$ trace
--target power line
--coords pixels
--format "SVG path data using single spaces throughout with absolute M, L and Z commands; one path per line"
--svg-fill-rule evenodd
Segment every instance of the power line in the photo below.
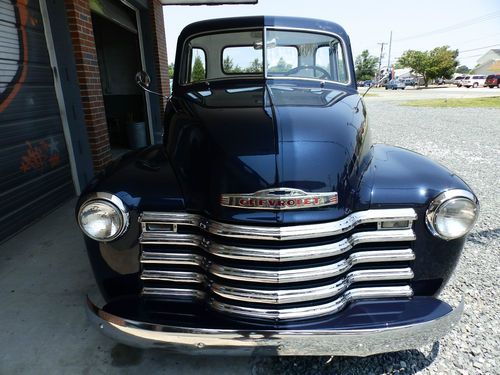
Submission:
M 459 53 L 468 52 L 484 49 L 493 47 L 498 46 L 500 46 L 500 44 L 496 44 L 492 45 L 481 47 L 476 48 L 472 49 L 464 50 L 459 50 Z
M 395 41 L 404 41 L 423 37 L 439 33 L 442 33 L 473 25 L 474 24 L 489 21 L 496 18 L 500 17 L 500 11 L 496 11 L 492 13 L 477 17 L 455 24 L 442 28 L 431 31 L 424 33 L 402 38 Z
M 465 44 L 479 40 L 489 39 L 490 38 L 495 37 L 499 35 L 500 35 L 500 33 L 495 33 L 486 36 L 482 36 L 477 38 L 471 39 L 465 41 L 461 41 L 461 44 Z
M 467 56 L 464 56 L 464 58 L 468 58 L 467 59 L 475 57 L 483 56 L 485 54 L 483 53 L 479 54 Z

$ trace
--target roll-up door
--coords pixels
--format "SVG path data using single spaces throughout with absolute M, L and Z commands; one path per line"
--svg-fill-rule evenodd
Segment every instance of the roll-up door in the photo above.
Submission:
M 38 0 L 0 0 L 0 242 L 56 207 L 75 193 L 59 109 Z

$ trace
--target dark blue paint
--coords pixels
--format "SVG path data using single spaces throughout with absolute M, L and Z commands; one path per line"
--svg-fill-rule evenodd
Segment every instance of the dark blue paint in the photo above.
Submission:
M 463 247 L 464 239 L 445 241 L 432 236 L 425 226 L 425 211 L 430 201 L 446 189 L 470 189 L 459 177 L 426 157 L 397 147 L 371 143 L 364 104 L 353 87 L 327 82 L 321 87 L 317 81 L 287 80 L 288 90 L 282 90 L 283 81 L 258 79 L 232 80 L 181 86 L 174 83 L 174 91 L 165 111 L 164 145 L 146 148 L 126 155 L 93 180 L 82 196 L 79 205 L 91 191 L 104 191 L 118 195 L 131 210 L 131 224 L 125 236 L 107 245 L 114 256 L 139 267 L 137 247 L 140 229 L 137 220 L 142 211 L 178 211 L 204 214 L 219 221 L 248 224 L 289 225 L 333 221 L 359 210 L 412 207 L 417 211 L 418 218 L 414 227 L 418 239 L 412 246 L 417 258 L 411 265 L 415 275 L 411 283 L 416 296 L 432 296 L 438 293 L 452 274 Z M 314 323 L 294 323 L 288 326 L 345 327 L 376 327 L 387 322 L 423 321 L 444 314 L 450 307 L 432 298 L 416 297 L 410 300 L 367 301 L 353 303 L 343 312 Z M 339 192 L 339 205 L 307 210 L 280 212 L 225 208 L 218 205 L 221 193 L 252 193 L 258 190 L 280 186 L 320 192 L 335 191 Z M 135 299 L 141 287 L 138 272 L 124 273 L 103 254 L 103 249 L 94 241 L 86 239 L 89 255 L 97 281 L 106 299 L 110 301 L 125 297 Z M 179 46 L 193 33 L 233 27 L 297 26 L 335 32 L 348 41 L 344 31 L 337 25 L 321 21 L 266 17 L 251 17 L 221 21 L 206 21 L 189 26 L 181 34 Z M 201 308 L 204 312 L 195 316 L 196 324 L 226 324 L 229 328 L 241 323 L 229 322 Z M 132 303 L 135 317 L 149 310 L 141 303 Z M 349 68 L 354 78 L 352 62 L 349 57 Z M 168 305 L 171 313 L 177 308 L 173 305 Z M 123 304 L 118 304 L 120 309 L 127 311 Z
M 250 332 L 270 330 L 301 329 L 314 330 L 343 329 L 347 330 L 356 329 L 375 329 L 422 323 L 441 318 L 452 311 L 451 307 L 446 303 L 431 297 L 415 297 L 411 299 L 384 299 L 357 301 L 350 304 L 341 312 L 312 321 L 300 322 L 278 322 L 274 323 L 254 321 L 240 321 L 214 313 L 199 307 L 172 303 L 168 304 L 169 315 L 165 313 L 165 303 L 158 303 L 146 302 L 138 298 L 130 297 L 112 301 L 106 307 L 107 312 L 132 320 L 159 324 L 200 328 L 236 329 L 242 332 Z

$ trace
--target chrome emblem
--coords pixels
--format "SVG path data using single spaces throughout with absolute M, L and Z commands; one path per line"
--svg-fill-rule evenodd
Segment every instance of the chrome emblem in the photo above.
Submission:
M 301 209 L 334 205 L 338 203 L 338 196 L 337 192 L 318 193 L 309 193 L 302 190 L 289 188 L 277 188 L 261 190 L 251 194 L 222 194 L 220 198 L 220 205 L 227 207 L 231 207 L 253 209 L 278 210 L 282 210 Z

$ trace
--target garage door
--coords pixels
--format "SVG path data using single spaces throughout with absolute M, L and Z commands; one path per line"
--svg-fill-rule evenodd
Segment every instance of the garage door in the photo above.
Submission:
M 20 0 L 16 1 L 0 0 L 0 209 L 0 241 L 8 237 L 50 211 L 74 194 L 74 189 L 62 125 L 47 48 L 38 0 Z

